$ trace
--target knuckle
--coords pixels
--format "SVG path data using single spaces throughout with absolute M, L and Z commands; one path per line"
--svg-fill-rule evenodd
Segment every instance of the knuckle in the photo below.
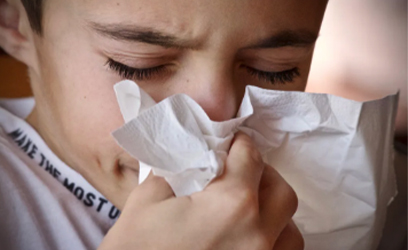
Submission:
M 292 187 L 288 184 L 286 186 L 286 194 L 288 206 L 290 209 L 292 215 L 295 213 L 298 207 L 298 198 L 296 193 Z
M 264 164 L 263 161 L 262 157 L 259 151 L 253 146 L 249 147 L 248 146 L 244 152 L 244 156 L 249 162 L 257 164 Z
M 282 205 L 286 208 L 288 212 L 292 215 L 295 213 L 298 207 L 298 198 L 296 193 L 292 187 L 287 183 L 285 182 L 280 183 L 279 192 L 280 199 L 278 199 L 282 201 Z
M 283 249 L 300 250 L 304 249 L 305 245 L 303 237 L 300 232 L 296 225 L 295 225 L 293 221 L 292 220 L 280 234 L 276 240 L 273 245 L 273 249 Z
M 305 248 L 305 244 L 304 239 L 302 235 L 299 230 L 298 231 L 296 225 L 292 231 L 292 235 L 293 235 L 291 242 L 292 241 L 293 246 L 293 250 L 303 250 Z
M 225 202 L 227 202 L 226 207 L 229 207 L 228 214 L 229 219 L 235 220 L 238 219 L 256 219 L 259 214 L 259 209 L 258 200 L 256 194 L 247 189 L 237 189 L 237 191 L 231 193 L 228 198 L 225 199 Z
M 305 246 L 305 242 L 303 237 L 302 236 L 301 234 L 299 238 L 297 238 L 296 245 L 294 248 L 294 250 L 304 250 Z
M 138 186 L 139 191 L 141 192 L 145 192 L 146 190 L 157 189 L 162 189 L 168 185 L 165 180 L 166 179 L 156 176 L 152 176 L 144 182 Z
M 255 193 L 248 189 L 244 189 L 246 190 L 241 191 L 239 196 L 238 197 L 238 208 L 244 212 L 251 212 L 251 214 L 254 213 L 258 211 L 258 201 L 257 196 Z
M 262 232 L 258 232 L 252 237 L 252 241 L 251 244 L 253 247 L 253 249 L 260 250 L 268 250 L 272 249 L 273 246 L 269 236 Z

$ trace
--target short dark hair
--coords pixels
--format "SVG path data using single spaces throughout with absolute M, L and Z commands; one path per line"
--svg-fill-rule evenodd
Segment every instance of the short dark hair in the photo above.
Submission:
M 44 0 L 21 0 L 22 3 L 26 11 L 30 24 L 30 25 L 34 32 L 41 34 L 42 32 L 42 22 L 43 8 L 43 4 Z

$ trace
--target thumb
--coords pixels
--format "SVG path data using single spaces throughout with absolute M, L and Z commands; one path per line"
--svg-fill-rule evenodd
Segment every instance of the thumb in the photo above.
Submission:
M 154 175 L 152 171 L 143 183 L 142 183 L 133 190 L 129 196 L 128 200 L 126 201 L 125 208 L 130 207 L 130 206 L 134 208 L 141 207 L 145 207 L 145 206 L 160 202 L 170 198 L 175 197 L 172 189 L 165 179 L 161 177 Z
M 206 189 L 216 188 L 219 185 L 223 185 L 227 187 L 241 187 L 247 189 L 258 196 L 259 186 L 263 170 L 265 165 L 262 160 L 262 158 L 256 147 L 252 142 L 251 138 L 246 134 L 242 132 L 238 132 L 235 136 L 226 161 L 226 166 L 223 175 L 219 178 L 211 185 Z

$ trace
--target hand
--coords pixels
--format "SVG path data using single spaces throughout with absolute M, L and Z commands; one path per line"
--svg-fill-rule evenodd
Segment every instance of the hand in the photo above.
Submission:
M 186 197 L 175 197 L 171 189 L 164 179 L 151 175 L 138 187 L 131 194 L 127 201 L 120 217 L 114 226 L 110 230 L 99 248 L 100 250 L 115 249 L 143 249 L 212 250 L 228 249 L 241 250 L 292 250 L 303 249 L 303 242 L 302 237 L 291 219 L 297 207 L 297 199 L 293 190 L 273 168 L 264 164 L 259 153 L 248 136 L 242 133 L 238 133 L 231 147 L 224 172 L 220 177 L 207 186 L 205 190 Z

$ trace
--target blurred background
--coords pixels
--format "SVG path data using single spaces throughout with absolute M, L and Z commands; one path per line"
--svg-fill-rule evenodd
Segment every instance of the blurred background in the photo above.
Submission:
M 25 65 L 17 61 L 9 56 L 0 48 L 0 98 L 11 98 L 24 97 L 31 96 L 31 92 L 29 84 L 28 76 L 27 74 Z
M 407 132 L 407 0 L 338 0 L 329 2 L 328 7 L 318 41 L 316 45 L 314 58 L 308 84 L 307 91 L 329 93 L 360 101 L 365 101 L 380 98 L 400 91 L 400 100 L 397 118 L 396 131 L 397 135 L 406 138 Z
M 398 193 L 387 211 L 387 219 L 381 243 L 378 250 L 402 250 L 407 249 L 407 71 L 407 0 L 339 0 L 337 1 L 329 1 L 328 7 L 318 41 L 315 50 L 314 58 L 306 91 L 311 92 L 328 93 L 359 101 L 366 101 L 384 97 L 400 91 L 400 99 L 396 121 L 396 130 L 394 164 L 397 181 Z

